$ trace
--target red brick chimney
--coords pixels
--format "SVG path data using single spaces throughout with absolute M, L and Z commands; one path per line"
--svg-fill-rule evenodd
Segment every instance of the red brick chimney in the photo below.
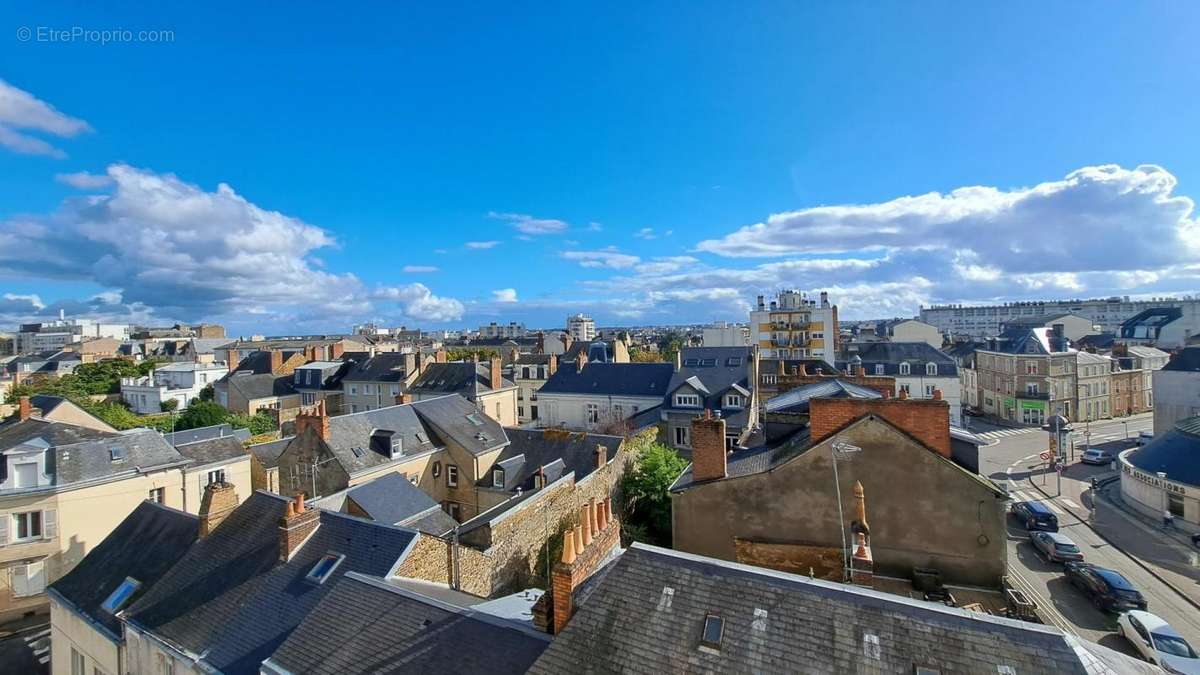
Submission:
M 329 417 L 326 413 L 325 401 L 321 400 L 311 410 L 300 413 L 295 419 L 295 434 L 299 437 L 307 428 L 312 428 L 323 441 L 329 441 L 330 435 Z
M 902 389 L 899 398 L 892 399 L 816 398 L 810 402 L 810 426 L 812 442 L 817 443 L 829 437 L 851 422 L 868 414 L 875 414 L 914 437 L 943 456 L 948 458 L 952 455 L 949 429 L 949 404 L 936 396 L 932 399 L 909 399 Z
M 576 362 L 577 372 L 582 372 L 588 361 L 586 354 L 581 350 L 578 355 Z
M 438 349 L 435 353 L 434 358 L 434 363 L 446 363 L 448 360 L 448 354 L 446 350 L 442 349 Z
M 594 572 L 619 543 L 620 524 L 612 514 L 610 497 L 600 501 L 594 498 L 579 511 L 580 524 L 564 532 L 564 544 L 562 557 L 552 570 L 550 591 L 542 598 L 548 598 L 549 610 L 552 620 L 546 623 L 551 633 L 559 634 L 573 615 L 573 591 Z M 536 604 L 534 610 L 536 624 L 539 608 Z M 545 612 L 546 606 L 539 601 L 542 606 L 540 611 Z
M 238 498 L 234 487 L 231 483 L 223 482 L 210 483 L 204 490 L 199 511 L 200 525 L 199 534 L 201 538 L 208 536 L 227 516 L 235 510 L 238 504 Z
M 409 392 L 404 392 L 397 395 L 395 399 L 397 404 L 404 405 L 410 404 L 414 401 L 413 395 Z
M 330 351 L 330 360 L 338 360 L 344 355 L 344 346 L 342 342 L 337 342 L 330 345 L 329 349 Z
M 548 360 L 548 376 L 553 376 L 557 370 L 558 363 L 557 356 L 551 353 Z
M 314 345 L 308 345 L 304 351 L 304 359 L 306 363 L 308 363 L 321 360 L 318 347 Z
M 714 418 L 711 411 L 706 409 L 703 416 L 694 418 L 691 423 L 691 441 L 693 461 L 693 480 L 700 481 L 720 479 L 727 476 L 727 453 L 725 439 L 726 421 L 718 416 Z
M 270 372 L 273 374 L 280 374 L 283 364 L 283 354 L 281 350 L 277 349 L 269 349 L 270 359 Z
M 19 398 L 18 411 L 18 420 L 23 421 L 30 419 L 33 410 L 30 397 L 28 396 L 22 396 Z
M 502 369 L 502 359 L 498 357 L 492 357 L 489 363 L 489 384 L 491 389 L 495 390 L 503 388 Z
M 226 350 L 226 362 L 227 366 L 230 371 L 234 370 L 240 362 L 240 353 L 238 349 L 231 348 Z
M 287 562 L 299 547 L 319 526 L 321 512 L 317 509 L 307 509 L 304 503 L 304 493 L 300 492 L 295 495 L 294 500 L 288 503 L 285 514 L 279 521 L 279 559 L 281 563 Z

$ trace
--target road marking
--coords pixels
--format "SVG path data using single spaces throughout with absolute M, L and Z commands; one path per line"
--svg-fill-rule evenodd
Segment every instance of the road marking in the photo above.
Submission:
M 1059 500 L 1068 507 L 1073 509 L 1077 509 L 1082 508 L 1077 504 L 1068 498 L 1063 497 Z
M 976 435 L 982 438 L 990 440 L 996 440 L 1001 438 L 1015 436 L 1035 432 L 1041 430 L 1036 428 L 1020 428 L 1016 429 L 1004 429 L 980 433 Z
M 1066 515 L 1064 511 L 1057 506 L 1053 501 L 1047 499 L 1042 501 L 1043 505 L 1044 504 L 1054 512 L 1059 515 Z

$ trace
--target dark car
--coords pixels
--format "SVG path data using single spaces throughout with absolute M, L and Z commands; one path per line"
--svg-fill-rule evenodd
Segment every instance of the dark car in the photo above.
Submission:
M 1083 553 L 1073 541 L 1061 533 L 1055 532 L 1034 531 L 1030 533 L 1030 540 L 1034 547 L 1050 562 L 1056 562 L 1083 561 Z
M 1131 610 L 1147 610 L 1147 602 L 1143 595 L 1133 586 L 1131 582 L 1119 573 L 1113 570 L 1082 562 L 1067 562 L 1065 566 L 1065 574 L 1068 581 L 1089 596 L 1097 608 L 1107 612 L 1114 613 Z
M 1057 532 L 1059 528 L 1057 517 L 1044 503 L 1037 501 L 1027 501 L 1023 502 L 1017 502 L 1012 505 L 1011 511 L 1018 521 L 1029 531 L 1038 531 Z

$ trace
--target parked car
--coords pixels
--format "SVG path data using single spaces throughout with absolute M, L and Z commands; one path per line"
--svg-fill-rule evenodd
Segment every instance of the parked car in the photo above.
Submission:
M 1166 621 L 1155 615 L 1145 611 L 1131 610 L 1118 616 L 1118 633 L 1132 644 L 1144 658 L 1162 668 L 1169 673 L 1200 674 L 1200 655 Z
M 1142 431 L 1138 433 L 1137 441 L 1137 445 L 1141 446 L 1145 445 L 1153 440 L 1153 433 L 1148 431 Z
M 1049 561 L 1054 562 L 1083 561 L 1083 553 L 1071 539 L 1058 532 L 1051 532 L 1035 531 L 1030 533 L 1031 544 Z
M 1015 502 L 1011 508 L 1012 513 L 1025 528 L 1030 531 L 1041 531 L 1058 532 L 1058 517 L 1043 503 L 1039 501 Z
M 1122 575 L 1116 571 L 1084 562 L 1067 562 L 1065 566 L 1065 575 L 1069 583 L 1089 596 L 1096 607 L 1102 611 L 1113 613 L 1129 610 L 1147 610 L 1147 602 L 1143 595 Z
M 1087 448 L 1081 457 L 1081 462 L 1088 464 L 1101 465 L 1107 465 L 1116 459 L 1116 454 L 1113 450 L 1097 448 Z

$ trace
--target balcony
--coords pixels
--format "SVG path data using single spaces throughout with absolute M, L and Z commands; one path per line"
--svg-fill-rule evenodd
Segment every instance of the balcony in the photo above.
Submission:
M 1025 391 L 1017 394 L 1015 398 L 1019 399 L 1049 401 L 1051 397 L 1049 392 L 1042 392 L 1032 393 Z

